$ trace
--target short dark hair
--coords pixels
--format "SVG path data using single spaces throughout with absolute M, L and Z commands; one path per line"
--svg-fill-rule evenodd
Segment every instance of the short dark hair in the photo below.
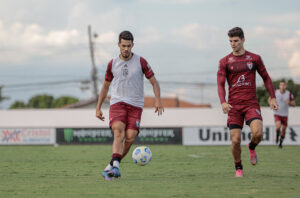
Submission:
M 242 29 L 243 28 L 237 27 L 235 27 L 233 28 L 228 31 L 228 35 L 229 37 L 233 37 L 237 36 L 242 39 L 244 38 L 244 33 Z
M 285 83 L 286 85 L 286 83 L 285 79 L 282 79 L 282 81 L 281 79 L 279 83 Z
M 126 30 L 124 31 L 122 31 L 119 35 L 119 42 L 121 42 L 121 39 L 125 40 L 129 40 L 133 42 L 134 40 L 134 38 L 131 32 Z

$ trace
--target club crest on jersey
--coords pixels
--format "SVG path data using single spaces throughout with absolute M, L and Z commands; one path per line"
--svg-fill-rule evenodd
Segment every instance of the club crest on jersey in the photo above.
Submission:
M 122 69 L 122 73 L 123 77 L 127 77 L 128 75 L 128 67 L 126 63 Z
M 251 69 L 252 71 L 253 65 L 253 63 L 252 62 L 248 62 L 246 63 L 250 71 Z

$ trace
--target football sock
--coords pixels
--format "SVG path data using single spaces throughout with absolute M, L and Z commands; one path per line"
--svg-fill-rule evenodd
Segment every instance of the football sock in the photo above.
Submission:
M 280 130 L 277 130 L 276 133 L 277 141 L 280 135 Z
M 282 145 L 282 143 L 284 139 L 284 138 L 285 137 L 281 136 L 279 145 Z
M 249 145 L 249 149 L 251 150 L 255 150 L 255 147 L 258 145 L 256 144 L 251 140 L 250 144 Z
M 110 171 L 111 170 L 113 166 L 109 163 L 104 170 L 105 171 Z
M 111 160 L 113 168 L 114 167 L 115 167 L 119 168 L 121 159 L 122 157 L 123 156 L 117 153 L 114 153 L 112 156 L 112 160 Z
M 239 162 L 235 162 L 235 166 L 236 170 L 239 169 L 243 169 L 242 162 L 240 160 Z

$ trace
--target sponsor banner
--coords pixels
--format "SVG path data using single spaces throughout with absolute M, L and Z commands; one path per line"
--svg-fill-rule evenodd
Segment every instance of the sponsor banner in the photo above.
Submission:
M 55 144 L 55 129 L 47 128 L 0 128 L 0 145 L 48 145 Z
M 56 131 L 56 140 L 58 144 L 112 144 L 113 140 L 113 135 L 110 128 L 106 128 L 57 128 Z M 182 137 L 181 128 L 141 128 L 138 136 L 135 140 L 135 144 L 182 144 Z
M 183 145 L 231 145 L 231 139 L 228 127 L 184 127 L 183 130 Z M 300 145 L 300 126 L 288 126 L 286 130 L 286 134 L 283 145 Z M 275 130 L 275 126 L 264 126 L 263 129 L 263 139 L 259 145 L 275 145 L 275 138 L 276 134 Z M 241 136 L 241 144 L 246 145 L 250 142 L 251 138 L 251 132 L 250 127 L 246 126 L 242 129 Z

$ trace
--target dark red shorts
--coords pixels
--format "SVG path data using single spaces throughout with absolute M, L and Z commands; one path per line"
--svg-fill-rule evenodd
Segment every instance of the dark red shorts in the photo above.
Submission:
M 129 129 L 131 129 L 139 131 L 141 118 L 142 113 L 143 109 L 139 107 L 136 107 L 132 105 L 123 102 L 119 102 L 110 106 L 109 115 L 109 119 L 110 121 L 109 126 L 111 127 L 114 122 L 119 121 L 124 122 L 122 123 L 126 124 L 126 130 Z
M 279 122 L 277 121 L 281 122 L 282 125 L 287 126 L 288 126 L 288 117 L 286 116 L 281 116 L 274 114 L 274 116 L 275 122 Z
M 251 121 L 252 121 L 256 119 L 262 120 L 261 112 L 260 107 L 258 104 L 253 104 L 249 105 L 232 105 L 232 109 L 229 111 L 228 116 L 227 126 L 233 125 L 237 125 L 241 127 L 239 128 L 243 128 L 244 122 L 245 121 L 247 125 L 250 125 Z

